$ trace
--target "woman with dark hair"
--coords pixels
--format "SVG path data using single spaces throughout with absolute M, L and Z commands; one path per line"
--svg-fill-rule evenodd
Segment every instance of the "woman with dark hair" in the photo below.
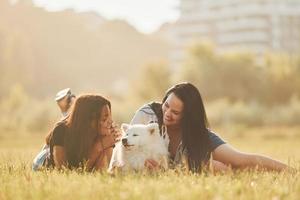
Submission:
M 169 147 L 170 159 L 175 165 L 187 163 L 187 167 L 192 171 L 196 172 L 200 170 L 202 166 L 207 164 L 212 154 L 212 165 L 215 170 L 227 170 L 228 166 L 235 168 L 243 168 L 256 167 L 271 170 L 277 170 L 279 171 L 287 168 L 288 166 L 280 162 L 261 155 L 244 153 L 236 150 L 226 143 L 218 136 L 210 130 L 203 102 L 200 93 L 196 87 L 190 83 L 180 83 L 170 88 L 163 99 L 162 104 L 158 103 L 152 103 L 145 105 L 137 111 L 130 124 L 136 124 L 140 123 L 145 124 L 153 122 L 159 123 L 161 127 L 161 132 L 163 136 L 168 136 L 169 140 Z M 159 165 L 153 160 L 148 160 L 145 164 L 151 169 L 156 167 Z
M 112 123 L 111 108 L 110 102 L 104 98 L 98 95 L 82 95 L 76 99 L 74 105 L 72 105 L 70 115 L 64 120 L 56 125 L 54 129 L 47 137 L 47 141 L 50 146 L 50 156 L 47 160 L 46 165 L 60 168 L 63 166 L 70 168 L 86 167 L 87 170 L 98 169 L 104 169 L 108 166 L 114 144 L 119 140 L 120 133 Z

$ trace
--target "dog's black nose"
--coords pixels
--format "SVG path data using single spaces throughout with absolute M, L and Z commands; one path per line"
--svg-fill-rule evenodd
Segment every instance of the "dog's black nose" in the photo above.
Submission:
M 127 145 L 127 141 L 128 143 L 127 138 L 123 138 L 122 140 L 122 144 L 125 145 Z

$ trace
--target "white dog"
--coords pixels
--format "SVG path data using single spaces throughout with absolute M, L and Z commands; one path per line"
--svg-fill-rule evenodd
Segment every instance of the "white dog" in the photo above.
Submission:
M 158 124 L 153 123 L 146 125 L 138 124 L 132 125 L 126 124 L 122 124 L 121 128 L 123 132 L 122 140 L 114 148 L 108 171 L 111 172 L 116 168 L 122 171 L 135 170 L 142 170 L 146 167 L 144 167 L 145 160 L 152 159 L 158 162 L 164 169 L 168 169 L 168 148 L 166 143 L 164 139 L 160 136 Z

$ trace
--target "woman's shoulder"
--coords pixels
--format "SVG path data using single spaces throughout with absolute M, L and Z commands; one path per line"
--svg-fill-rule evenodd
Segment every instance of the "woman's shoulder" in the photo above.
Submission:
M 153 108 L 153 102 L 152 102 L 145 104 L 138 109 L 135 113 L 135 114 L 130 123 L 133 124 L 148 124 L 150 122 L 157 121 L 157 118 L 155 110 Z
M 146 104 L 145 104 L 138 109 L 137 112 L 141 111 L 142 112 L 146 113 L 147 114 L 153 114 L 155 110 L 160 109 L 161 107 L 161 103 L 155 102 L 150 102 Z
M 138 108 L 137 112 L 141 112 L 147 114 L 153 114 L 154 112 L 151 107 L 150 104 L 151 103 L 146 103 L 148 104 L 145 104 L 139 108 Z
M 208 135 L 210 142 L 211 146 L 211 150 L 213 150 L 217 148 L 219 146 L 226 143 L 218 134 L 210 129 L 207 129 L 208 133 Z
M 209 128 L 207 128 L 207 131 L 209 135 L 219 135 L 217 133 Z
M 59 143 L 61 143 L 64 139 L 65 134 L 66 130 L 66 126 L 65 122 L 59 122 L 58 124 L 57 122 L 53 130 L 52 137 L 52 141 L 54 144 Z
M 208 128 L 207 131 L 208 135 L 210 139 L 219 138 L 220 138 L 219 134 L 214 131 L 212 131 L 212 130 Z
M 66 124 L 65 121 L 60 121 L 56 123 L 53 129 L 53 133 L 62 132 L 64 132 L 66 128 Z

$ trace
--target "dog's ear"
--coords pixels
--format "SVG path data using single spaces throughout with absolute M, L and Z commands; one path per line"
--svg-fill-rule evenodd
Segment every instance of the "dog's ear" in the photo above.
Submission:
M 151 123 L 147 125 L 148 130 L 151 135 L 155 133 L 156 130 L 159 130 L 158 124 L 156 123 Z
M 130 128 L 130 124 L 122 123 L 121 128 L 122 131 L 125 132 Z

